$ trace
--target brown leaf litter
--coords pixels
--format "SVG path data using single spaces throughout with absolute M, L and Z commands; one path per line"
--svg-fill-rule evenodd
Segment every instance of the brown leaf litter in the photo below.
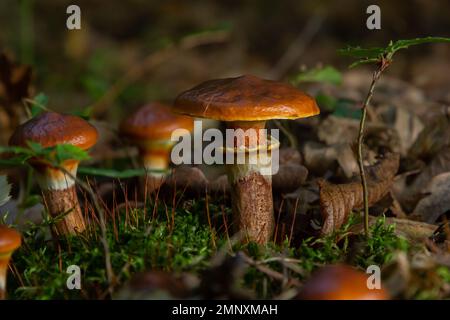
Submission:
M 363 191 L 361 181 L 356 181 L 344 184 L 333 184 L 323 180 L 318 181 L 320 197 L 320 209 L 323 220 L 321 232 L 322 235 L 328 234 L 337 229 L 345 223 L 353 209 L 361 209 L 363 205 Z M 368 178 L 368 186 L 369 206 L 371 206 L 384 197 L 388 192 L 399 167 L 399 154 L 390 154 L 377 164 L 366 168 L 366 174 Z

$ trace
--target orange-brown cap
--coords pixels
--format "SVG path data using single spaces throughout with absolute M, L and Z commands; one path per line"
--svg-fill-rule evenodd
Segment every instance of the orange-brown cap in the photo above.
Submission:
M 157 102 L 153 102 L 138 109 L 123 121 L 120 126 L 120 131 L 127 136 L 134 139 L 170 139 L 172 132 L 176 129 L 184 129 L 192 131 L 193 127 L 193 118 L 174 114 L 169 107 Z
M 298 297 L 299 299 L 316 300 L 385 300 L 389 299 L 389 296 L 383 288 L 379 289 L 369 289 L 367 283 L 368 275 L 353 268 L 345 265 L 331 265 L 323 268 L 311 277 L 304 285 Z
M 261 79 L 255 76 L 249 75 L 245 75 L 234 78 L 229 78 L 206 81 L 195 87 L 180 94 L 176 99 L 174 109 L 178 113 L 224 121 L 258 121 L 274 119 L 290 119 L 303 118 L 319 114 L 320 111 L 314 99 L 289 84 L 268 80 Z
M 93 146 L 96 142 L 98 138 L 98 133 L 96 128 L 83 119 L 73 115 L 68 115 L 51 112 L 44 112 L 28 121 L 16 128 L 9 142 L 10 145 L 27 146 L 27 141 L 31 141 L 39 143 L 45 147 L 52 147 L 61 144 L 70 144 L 78 147 L 82 149 L 87 149 Z
M 15 230 L 11 228 L 9 228 L 3 225 L 0 225 L 0 255 L 10 253 L 20 247 L 21 243 L 21 235 Z

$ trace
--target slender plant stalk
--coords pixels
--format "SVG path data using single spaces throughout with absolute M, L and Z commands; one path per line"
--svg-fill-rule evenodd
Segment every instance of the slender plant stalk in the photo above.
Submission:
M 281 121 L 275 119 L 273 121 L 278 128 L 282 131 L 284 135 L 288 138 L 289 142 L 291 148 L 297 149 L 298 147 L 298 143 L 297 139 L 294 134 L 291 133 Z
M 385 60 L 383 59 L 380 64 L 379 68 L 373 73 L 372 81 L 367 95 L 364 101 L 362 108 L 362 114 L 360 122 L 359 132 L 358 139 L 358 163 L 361 180 L 363 191 L 364 215 L 364 229 L 366 237 L 370 237 L 369 230 L 369 197 L 368 192 L 367 181 L 364 168 L 363 157 L 363 144 L 364 140 L 365 124 L 367 113 L 368 106 L 373 96 L 376 84 L 384 70 L 389 66 L 391 60 Z

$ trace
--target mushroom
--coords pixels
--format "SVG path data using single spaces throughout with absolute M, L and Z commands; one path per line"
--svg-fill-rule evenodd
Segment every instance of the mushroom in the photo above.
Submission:
M 174 143 L 171 139 L 172 132 L 177 129 L 185 129 L 189 131 L 193 131 L 193 120 L 189 117 L 173 114 L 168 106 L 157 102 L 153 102 L 142 107 L 137 110 L 125 119 L 120 126 L 120 132 L 128 138 L 138 147 L 142 164 L 147 172 L 146 181 L 147 193 L 159 188 L 169 171 L 170 155 L 171 149 Z
M 45 159 L 37 158 L 32 158 L 28 160 L 30 165 L 35 169 L 37 180 L 41 188 L 46 206 L 48 207 L 49 213 L 54 218 L 64 214 L 64 216 L 56 222 L 56 230 L 59 235 L 73 234 L 84 231 L 86 226 L 84 220 L 77 198 L 75 183 L 71 176 L 76 176 L 79 161 L 69 159 L 60 164 L 64 171 L 48 163 Z M 27 141 L 37 142 L 44 147 L 52 147 L 62 144 L 69 144 L 87 150 L 96 143 L 98 136 L 97 130 L 85 120 L 79 117 L 71 115 L 66 115 L 53 112 L 45 112 L 17 127 L 8 144 L 17 146 L 28 147 Z M 70 172 L 70 177 L 65 171 Z
M 313 275 L 308 281 L 306 281 L 300 293 L 296 298 L 308 300 L 385 300 L 389 299 L 389 295 L 383 288 L 377 289 L 369 289 L 367 283 L 368 275 L 349 266 L 338 264 L 324 267 Z
M 224 121 L 229 129 L 243 129 L 234 131 L 234 141 L 232 145 L 227 145 L 226 152 L 233 152 L 235 158 L 245 153 L 248 160 L 240 163 L 236 161 L 232 164 L 227 164 L 227 173 L 232 192 L 232 199 L 235 225 L 244 235 L 248 240 L 266 244 L 271 238 L 274 226 L 272 191 L 271 162 L 271 152 L 280 145 L 274 138 L 266 139 L 266 134 L 260 134 L 265 127 L 266 121 L 272 119 L 294 119 L 307 117 L 319 114 L 319 110 L 314 99 L 290 85 L 278 82 L 263 79 L 250 75 L 245 75 L 239 77 L 213 80 L 207 81 L 193 88 L 182 93 L 176 98 L 174 109 L 178 113 Z M 267 148 L 265 153 L 258 152 L 263 148 Z M 252 131 L 256 133 L 252 138 Z
M 5 299 L 6 295 L 6 286 L 8 265 L 12 254 L 21 244 L 21 235 L 16 231 L 3 225 L 0 225 L 0 300 Z

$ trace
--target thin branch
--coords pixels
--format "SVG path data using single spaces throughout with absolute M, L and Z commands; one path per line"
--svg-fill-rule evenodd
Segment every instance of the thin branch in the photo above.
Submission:
M 240 254 L 244 261 L 248 264 L 254 267 L 259 271 L 265 274 L 273 279 L 277 280 L 281 282 L 286 282 L 287 284 L 288 285 L 299 286 L 301 285 L 300 281 L 294 278 L 286 278 L 286 276 L 281 273 L 261 264 L 261 262 L 258 262 L 254 260 L 242 252 L 240 252 Z
M 367 115 L 368 106 L 372 98 L 377 81 L 380 79 L 382 72 L 390 65 L 390 60 L 383 59 L 380 64 L 379 68 L 373 73 L 372 81 L 367 95 L 364 101 L 362 108 L 362 114 L 360 122 L 359 132 L 358 139 L 358 163 L 362 186 L 363 188 L 364 215 L 364 227 L 365 235 L 369 238 L 369 205 L 367 181 L 364 168 L 363 157 L 363 147 L 365 127 L 365 123 Z

